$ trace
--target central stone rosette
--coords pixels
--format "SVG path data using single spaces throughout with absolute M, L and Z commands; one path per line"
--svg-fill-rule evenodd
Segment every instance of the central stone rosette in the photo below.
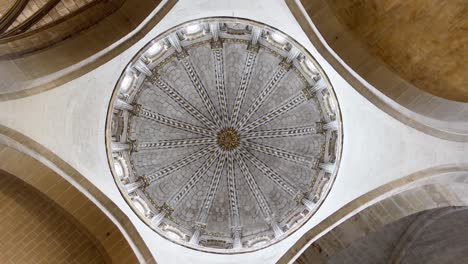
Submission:
M 234 149 L 239 146 L 240 142 L 240 137 L 238 133 L 234 128 L 230 127 L 226 128 L 224 128 L 220 130 L 220 131 L 217 135 L 217 142 L 220 148 L 221 148 L 226 151 L 229 151 Z

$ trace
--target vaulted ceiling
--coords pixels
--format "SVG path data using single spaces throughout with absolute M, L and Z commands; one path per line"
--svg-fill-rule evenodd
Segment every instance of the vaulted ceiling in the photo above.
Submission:
M 416 193 L 404 209 L 391 199 L 378 218 L 372 209 L 363 217 L 357 210 L 390 193 L 440 174 L 444 181 L 451 175 L 460 193 L 466 193 L 467 149 L 466 138 L 434 133 L 426 127 L 413 125 L 418 121 L 395 110 L 389 117 L 385 101 L 374 101 L 360 91 L 324 56 L 323 51 L 307 41 L 308 31 L 302 32 L 282 0 L 244 1 L 210 1 L 142 0 L 138 2 L 122 0 L 0 0 L 0 29 L 8 14 L 15 16 L 0 32 L 0 142 L 8 145 L 0 149 L 0 169 L 10 166 L 27 176 L 33 185 L 81 221 L 79 208 L 89 215 L 81 222 L 100 241 L 114 263 L 142 261 L 172 263 L 175 257 L 184 263 L 274 263 L 287 263 L 303 249 L 307 252 L 316 231 L 336 225 L 316 245 L 317 259 L 337 263 L 385 263 L 389 256 L 398 256 L 401 263 L 435 262 L 446 256 L 426 245 L 438 239 L 449 260 L 460 260 L 465 247 L 467 211 L 455 211 L 448 216 L 438 210 L 408 214 L 412 210 L 427 210 L 423 194 Z M 430 100 L 443 100 L 467 110 L 466 104 L 446 100 L 468 101 L 467 50 L 467 0 L 443 0 L 436 2 L 389 0 L 296 0 L 303 3 L 312 18 L 322 16 L 324 24 L 316 23 L 329 45 L 355 70 L 367 69 L 366 81 L 379 78 L 385 89 L 406 95 L 402 101 L 415 97 L 379 71 L 384 67 Z M 122 7 L 109 16 L 97 16 L 100 20 L 90 27 L 32 51 L 43 44 L 30 32 L 39 32 L 41 36 L 59 20 L 92 3 L 112 4 L 123 2 Z M 292 36 L 305 46 L 298 52 L 285 42 L 293 40 L 261 23 L 262 33 L 237 21 L 231 25 L 212 23 L 196 27 L 194 20 L 159 43 L 154 37 L 174 25 L 191 19 L 221 15 L 232 10 L 233 15 L 268 23 Z M 434 195 L 428 204 L 436 206 L 465 206 L 468 200 L 451 187 L 440 193 L 429 185 L 426 192 Z M 11 145 L 59 172 L 54 177 L 47 177 L 9 151 Z M 188 164 L 177 160 L 197 152 L 204 156 Z M 245 85 L 242 75 L 252 75 L 252 85 Z M 242 125 L 230 123 L 233 111 Z M 213 155 L 200 151 L 200 145 L 207 145 Z M 381 61 L 380 68 L 369 62 L 369 57 Z M 236 99 L 244 97 L 246 103 L 235 105 Z M 406 108 L 405 102 L 396 101 L 397 108 Z M 416 99 L 415 104 L 426 106 L 428 102 Z M 453 120 L 468 120 L 449 113 Z M 34 139 L 33 143 L 21 138 L 20 134 Z M 340 27 L 328 22 L 333 19 L 339 21 Z M 435 112 L 449 112 L 429 106 Z M 376 226 L 376 217 L 385 224 Z M 76 183 L 77 188 L 69 187 L 68 182 Z M 334 101 L 334 89 L 340 103 Z M 457 242 L 460 247 L 447 249 Z M 63 29 L 74 29 L 71 23 Z M 250 254 L 238 254 L 242 249 Z
M 437 96 L 456 101 L 468 102 L 468 33 L 468 2 L 463 0 L 428 1 L 420 0 L 407 1 L 399 0 L 343 0 L 321 1 L 301 0 L 310 16 L 318 16 L 325 10 L 321 7 L 328 6 L 344 27 L 339 29 L 327 27 L 319 29 L 333 49 L 349 64 L 365 64 L 365 62 L 356 62 L 357 56 L 364 57 L 353 51 L 351 42 L 344 46 L 339 44 L 341 39 L 347 31 L 351 32 L 355 39 L 365 46 L 368 52 L 382 61 L 395 73 L 418 88 Z
M 55 87 L 60 84 L 66 82 L 91 70 L 110 59 L 139 39 L 136 33 L 148 32 L 167 12 L 176 1 L 171 0 L 162 4 L 163 8 L 157 12 L 159 14 L 144 22 L 142 27 L 135 30 L 147 17 L 161 1 L 143 0 L 136 6 L 133 1 L 119 0 L 73 0 L 69 1 L 61 0 L 0 0 L 0 80 L 0 100 L 15 97 L 20 97 Z
M 0 205 L 1 219 L 0 232 L 1 236 L 0 249 L 0 259 L 3 264 L 22 263 L 50 263 L 59 259 L 61 263 L 111 263 L 109 257 L 99 242 L 77 221 L 67 212 L 34 188 L 16 177 L 5 172 L 0 169 Z
M 313 254 L 309 253 L 308 258 L 303 257 L 295 263 L 308 263 L 313 260 L 313 263 L 327 263 L 331 264 L 348 263 L 390 263 L 394 264 L 417 263 L 468 263 L 468 259 L 466 253 L 468 249 L 468 241 L 466 238 L 468 234 L 468 228 L 465 223 L 468 216 L 468 210 L 463 207 L 455 208 L 450 207 L 430 210 L 408 216 L 382 227 L 355 241 L 349 246 L 330 255 L 321 249 L 321 239 L 315 245 Z

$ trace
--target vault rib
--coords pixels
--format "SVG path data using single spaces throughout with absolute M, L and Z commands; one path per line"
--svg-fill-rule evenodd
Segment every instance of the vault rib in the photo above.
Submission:
M 203 83 L 192 62 L 189 56 L 182 57 L 180 60 L 195 89 L 203 102 L 209 113 L 213 121 L 215 122 L 217 126 L 221 126 L 221 123 L 216 111 Z
M 228 155 L 227 176 L 227 184 L 230 210 L 231 224 L 234 228 L 240 226 L 240 217 L 238 205 L 237 195 L 236 182 L 234 166 L 234 153 L 229 151 Z
M 259 131 L 254 131 L 243 134 L 242 137 L 244 139 L 251 139 L 268 138 L 272 138 L 291 137 L 308 135 L 317 133 L 316 132 L 316 127 L 314 126 L 305 126 L 301 127 L 297 127 L 283 128 L 267 130 Z
M 208 219 L 209 213 L 211 209 L 215 195 L 216 195 L 220 180 L 222 171 L 223 167 L 224 168 L 226 161 L 226 156 L 225 152 L 221 152 L 221 154 L 218 160 L 215 170 L 214 174 L 211 181 L 210 186 L 203 202 L 198 218 L 198 222 L 201 223 L 206 224 Z
M 247 122 L 252 116 L 261 106 L 266 99 L 275 91 L 279 83 L 288 71 L 289 68 L 281 63 L 277 68 L 274 73 L 255 100 L 250 106 L 242 118 L 236 125 L 236 127 L 241 127 L 247 123 Z
M 217 91 L 221 114 L 221 121 L 224 127 L 227 127 L 229 122 L 228 117 L 228 113 L 227 102 L 225 82 L 224 61 L 224 51 L 221 40 L 213 44 L 212 51 L 213 56 L 214 60 L 215 80 L 216 87 Z
M 164 125 L 181 130 L 198 134 L 205 136 L 216 136 L 214 132 L 208 129 L 194 125 L 178 120 L 168 117 L 145 108 L 142 108 L 139 114 L 139 116 Z
M 259 152 L 279 158 L 289 161 L 302 164 L 307 164 L 311 162 L 313 158 L 313 157 L 304 156 L 299 154 L 288 151 L 283 149 L 270 146 L 258 143 L 248 141 L 244 141 L 243 144 L 244 145 L 248 148 Z
M 161 77 L 152 77 L 150 80 L 151 83 L 162 91 L 168 96 L 182 108 L 191 115 L 207 127 L 212 129 L 216 129 L 216 125 L 212 121 L 207 118 L 197 109 L 178 92 L 165 81 Z
M 296 188 L 277 173 L 270 168 L 257 158 L 248 151 L 240 148 L 239 152 L 241 156 L 248 160 L 264 174 L 276 184 L 290 195 L 294 197 L 295 196 L 299 193 L 297 189 Z
M 236 160 L 238 163 L 241 171 L 245 179 L 246 180 L 251 191 L 254 196 L 257 203 L 265 219 L 271 219 L 273 214 L 272 210 L 271 210 L 270 206 L 266 200 L 264 195 L 247 166 L 245 163 L 244 159 L 240 154 L 240 153 L 236 151 L 235 153 L 236 155 Z
M 258 51 L 253 50 L 249 50 L 245 61 L 241 79 L 239 85 L 237 92 L 232 115 L 231 120 L 231 125 L 236 124 L 238 119 L 239 114 L 245 95 L 247 89 L 250 85 L 251 78 L 257 57 Z
M 242 133 L 246 133 L 266 123 L 271 121 L 293 109 L 298 106 L 302 103 L 306 101 L 306 99 L 302 93 L 298 95 L 297 95 L 290 99 L 285 102 L 278 107 L 268 112 L 255 120 L 251 123 L 245 126 L 241 127 L 240 132 Z
M 153 150 L 166 149 L 170 149 L 183 147 L 187 147 L 201 145 L 205 145 L 209 144 L 216 143 L 216 139 L 211 137 L 204 137 L 200 138 L 182 139 L 160 140 L 152 142 L 146 142 L 138 143 L 137 148 L 138 151 Z
M 165 166 L 160 169 L 153 172 L 149 175 L 143 176 L 148 185 L 154 182 L 162 179 L 172 173 L 198 160 L 208 154 L 212 152 L 217 148 L 213 145 L 204 148 L 193 153 L 168 165 Z
M 186 183 L 180 188 L 176 194 L 171 197 L 168 203 L 172 208 L 176 208 L 176 207 L 179 203 L 196 184 L 198 183 L 202 176 L 206 174 L 206 173 L 213 164 L 215 161 L 220 151 L 218 150 L 217 150 L 213 152 L 198 169 L 194 172 Z

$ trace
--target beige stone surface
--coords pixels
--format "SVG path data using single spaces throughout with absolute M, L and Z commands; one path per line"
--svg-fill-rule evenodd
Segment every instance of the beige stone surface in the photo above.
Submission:
M 346 234 L 337 238 L 337 228 L 320 239 L 303 254 L 295 263 L 300 264 L 314 263 L 318 264 L 325 263 L 333 264 L 346 263 L 378 264 L 391 263 L 407 264 L 422 263 L 440 264 L 445 263 L 468 263 L 468 242 L 466 238 L 468 234 L 468 229 L 465 223 L 468 218 L 468 212 L 467 207 L 443 207 L 436 209 L 426 210 L 418 213 L 412 214 L 379 227 L 366 233 L 364 237 L 353 238 Z M 352 222 L 345 227 L 346 223 L 354 221 L 350 220 L 339 226 L 341 230 L 353 228 Z M 340 244 L 343 239 L 349 239 L 353 241 L 344 247 Z
M 0 170 L 0 262 L 5 264 L 22 263 L 56 263 L 91 264 L 110 263 L 110 260 L 92 236 L 75 220 L 68 213 L 30 186 L 15 177 Z
M 405 115 L 431 127 L 460 134 L 466 134 L 468 130 L 468 105 L 464 100 L 466 92 L 466 53 L 466 35 L 463 30 L 466 26 L 462 19 L 458 19 L 455 14 L 463 10 L 463 2 L 451 1 L 429 1 L 429 6 L 444 2 L 440 8 L 447 11 L 440 16 L 434 7 L 428 11 L 425 7 L 420 10 L 415 6 L 422 3 L 418 1 L 395 1 L 395 8 L 385 8 L 391 1 L 336 1 L 336 5 L 322 0 L 289 1 L 290 8 L 301 2 L 304 7 L 304 14 L 309 17 L 326 45 L 336 54 L 330 55 L 339 61 L 359 83 L 354 85 L 358 90 L 360 85 L 371 92 L 371 101 L 381 100 Z M 307 22 L 301 21 L 301 15 L 295 9 L 295 15 L 304 26 Z M 453 12 L 453 5 L 461 5 Z M 436 27 L 430 27 L 431 23 L 438 23 Z M 448 36 L 458 39 L 452 42 Z M 419 15 L 412 17 L 411 12 Z M 434 16 L 434 21 L 427 20 Z M 325 56 L 330 57 L 326 51 Z M 439 32 L 445 29 L 444 33 Z
M 0 19 L 4 16 L 13 5 L 16 2 L 13 0 L 1 0 L 0 3 Z
M 359 39 L 372 54 L 376 56 L 400 76 L 420 89 L 441 97 L 457 101 L 468 102 L 468 62 L 468 36 L 466 32 L 468 28 L 468 19 L 466 15 L 468 8 L 468 3 L 463 0 L 430 1 L 420 0 L 409 1 L 377 0 L 373 1 L 359 0 L 352 1 L 342 0 L 327 1 L 331 9 L 337 16 L 339 21 L 345 25 L 355 37 Z M 351 55 L 352 47 L 343 46 L 340 39 L 347 36 L 344 31 L 339 34 L 334 33 L 335 39 L 328 39 L 329 43 L 351 60 L 357 59 L 356 55 Z
M 124 234 L 108 216 L 90 199 L 68 181 L 37 160 L 20 151 L 4 145 L 0 145 L 0 170 L 5 172 L 32 186 L 40 194 L 50 200 L 71 217 L 78 225 L 83 227 L 89 235 L 108 257 L 112 263 L 136 263 L 136 257 Z M 74 177 L 79 181 L 81 185 L 86 188 L 95 195 L 95 199 L 103 200 L 102 198 L 91 186 L 87 186 L 86 179 L 79 179 L 80 175 L 75 173 Z M 145 256 L 147 263 L 154 263 L 154 259 L 147 255 Z M 145 250 L 146 248 L 140 244 L 139 250 Z M 107 207 L 112 207 L 112 203 L 107 202 Z M 111 212 L 118 217 L 118 211 Z M 125 222 L 125 219 L 120 219 L 121 222 Z M 130 235 L 134 237 L 135 233 Z M 43 155 L 48 156 L 44 152 Z

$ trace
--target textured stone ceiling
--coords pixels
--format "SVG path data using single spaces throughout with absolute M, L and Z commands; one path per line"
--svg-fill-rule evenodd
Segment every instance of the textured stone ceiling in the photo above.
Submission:
M 380 59 L 393 71 L 416 87 L 434 95 L 451 100 L 463 102 L 468 102 L 468 14 L 468 1 L 464 0 L 431 1 L 419 0 L 407 1 L 403 0 L 333 0 L 325 1 L 339 20 L 346 27 L 345 31 L 350 31 L 369 52 Z M 353 55 L 344 53 L 339 55 L 348 62 Z M 333 35 L 333 40 L 328 41 L 334 46 L 334 38 L 344 38 L 340 30 L 340 35 Z M 356 49 L 343 47 L 342 50 L 357 53 Z M 336 45 L 335 51 L 340 53 L 340 49 Z M 303 0 L 306 4 L 315 2 Z
M 288 37 L 264 25 L 246 21 L 224 19 L 203 20 L 180 26 L 158 37 L 141 50 L 123 73 L 115 91 L 108 126 L 109 158 L 114 165 L 113 172 L 117 183 L 125 197 L 136 213 L 150 226 L 166 238 L 189 247 L 216 252 L 239 252 L 262 248 L 285 237 L 296 229 L 313 214 L 325 197 L 333 182 L 341 148 L 341 126 L 336 99 L 315 61 Z
M 324 249 L 321 254 L 321 261 L 316 263 L 338 264 L 355 263 L 369 264 L 372 263 L 391 263 L 408 264 L 419 263 L 432 264 L 455 263 L 468 263 L 468 242 L 466 238 L 468 234 L 468 227 L 465 220 L 468 219 L 468 211 L 466 207 L 446 207 L 426 211 L 405 217 L 394 222 L 383 226 L 371 232 L 366 236 L 354 241 L 351 245 L 330 255 L 326 254 Z M 297 261 L 296 264 L 307 263 L 312 263 L 308 262 Z M 318 246 L 322 242 L 318 239 Z

